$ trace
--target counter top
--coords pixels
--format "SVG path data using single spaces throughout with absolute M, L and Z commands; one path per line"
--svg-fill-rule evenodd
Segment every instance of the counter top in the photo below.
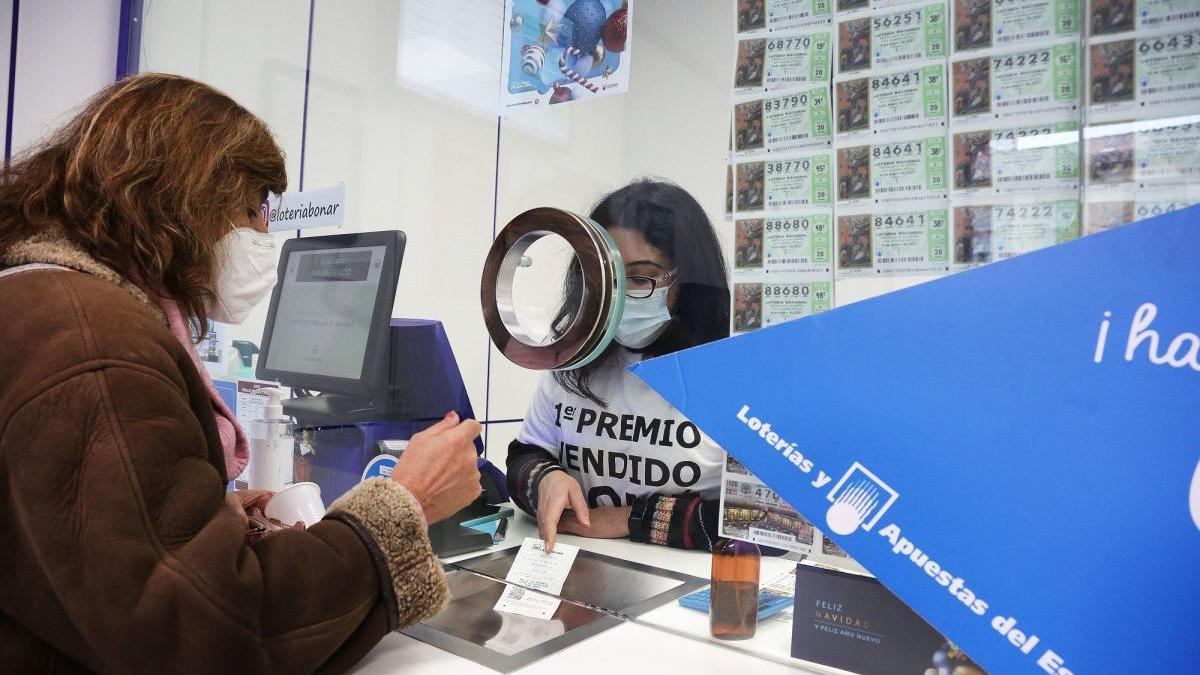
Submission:
M 824 675 L 843 672 L 790 659 L 791 613 L 760 623 L 755 639 L 733 643 L 708 638 L 708 616 L 672 602 L 556 653 L 515 672 L 529 675 L 638 672 L 693 673 L 738 672 L 752 666 L 755 674 L 776 673 Z M 352 671 L 358 675 L 476 673 L 483 674 L 496 672 L 397 632 L 389 635 Z M 666 547 L 634 543 L 624 539 L 604 540 L 561 535 L 559 540 L 593 552 L 708 579 L 711 561 L 709 553 L 671 549 Z M 520 512 L 511 520 L 505 542 L 491 549 L 448 559 L 452 562 L 519 545 L 528 536 L 537 536 L 536 522 Z M 764 582 L 788 570 L 795 562 L 774 558 L 763 558 L 760 577 Z

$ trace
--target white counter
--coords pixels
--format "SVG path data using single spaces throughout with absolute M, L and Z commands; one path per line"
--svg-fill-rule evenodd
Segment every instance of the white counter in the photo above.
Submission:
M 523 674 L 578 675 L 588 673 L 621 674 L 662 673 L 744 673 L 752 670 L 755 675 L 777 673 L 822 675 L 843 672 L 790 659 L 791 621 L 777 618 L 760 623 L 755 639 L 731 643 L 708 638 L 708 615 L 670 602 L 639 617 L 637 621 L 621 624 L 517 671 Z M 495 671 L 398 633 L 387 636 L 354 671 L 358 675 L 408 674 L 433 675 L 491 673 Z M 618 540 L 601 540 L 562 535 L 560 540 L 593 552 L 708 579 L 710 572 L 710 554 Z M 536 523 L 520 512 L 511 521 L 505 542 L 491 551 L 517 546 L 528 536 L 537 536 Z M 764 582 L 786 571 L 794 562 L 764 557 L 760 577 Z M 469 558 L 489 552 L 483 551 L 460 557 Z

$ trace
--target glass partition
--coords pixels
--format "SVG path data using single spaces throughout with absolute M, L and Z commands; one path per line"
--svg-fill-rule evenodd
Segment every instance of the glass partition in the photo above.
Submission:
M 547 206 L 585 215 L 607 194 L 641 177 L 671 180 L 692 195 L 714 227 L 721 251 L 733 272 L 735 229 L 726 208 L 727 161 L 731 139 L 730 90 L 737 41 L 730 3 L 698 3 L 675 0 L 635 3 L 630 33 L 628 92 L 560 105 L 500 108 L 505 2 L 454 3 L 426 0 L 392 3 L 315 1 L 310 3 L 158 0 L 145 6 L 140 68 L 190 76 L 221 88 L 267 122 L 287 156 L 290 191 L 346 185 L 346 217 L 342 231 L 404 230 L 408 240 L 393 316 L 442 320 L 477 414 L 486 423 L 486 456 L 502 468 L 542 374 L 510 363 L 490 340 L 481 307 L 480 281 L 489 247 L 506 223 L 531 208 Z M 708 584 L 709 554 L 620 541 L 563 537 L 584 549 L 578 568 L 561 593 L 566 619 L 552 631 L 495 638 L 493 626 L 462 627 L 448 615 L 427 623 L 419 631 L 448 633 L 444 645 L 465 641 L 512 652 L 559 639 L 572 628 L 603 629 L 616 618 L 691 639 L 710 641 L 707 614 L 680 606 L 678 597 Z M 523 305 L 510 317 L 525 340 L 539 345 L 553 340 L 554 322 L 564 305 L 573 254 L 566 242 L 549 235 L 532 242 L 510 278 L 512 295 Z M 518 513 L 505 542 L 483 556 L 459 556 L 450 565 L 469 615 L 489 616 L 515 547 L 537 530 L 530 518 Z M 749 656 L 801 666 L 789 658 L 790 610 L 761 624 L 754 640 L 728 644 Z M 837 293 L 849 301 L 920 280 L 901 278 L 840 281 Z M 229 327 L 229 339 L 258 341 L 263 331 L 265 305 L 243 325 Z M 762 562 L 762 581 L 786 575 L 794 560 L 767 557 Z M 604 0 L 606 12 L 620 4 Z
M 989 2 L 943 2 L 943 38 L 907 41 L 889 32 L 888 53 L 870 53 L 869 2 L 812 2 L 813 11 L 766 16 L 753 0 L 641 0 L 632 3 L 627 50 L 628 92 L 588 96 L 592 65 L 610 62 L 604 50 L 573 53 L 562 36 L 596 29 L 578 15 L 558 24 L 539 14 L 512 13 L 504 1 L 407 0 L 403 2 L 158 0 L 145 6 L 141 69 L 179 73 L 219 86 L 269 123 L 286 154 L 291 191 L 346 185 L 346 231 L 404 230 L 408 244 L 392 316 L 442 320 L 476 412 L 485 424 L 485 455 L 502 469 L 544 373 L 514 365 L 491 341 L 481 306 L 480 283 L 489 248 L 506 224 L 529 209 L 548 206 L 586 216 L 605 195 L 642 177 L 672 180 L 694 198 L 715 230 L 731 286 L 727 311 L 735 334 L 832 308 L 1193 203 L 1200 198 L 1188 181 L 1200 164 L 1194 107 L 1136 114 L 1125 92 L 1135 37 L 1087 37 L 1083 3 L 1057 3 L 1079 13 L 1048 39 L 1060 69 L 1045 76 L 1056 84 L 1052 118 L 999 112 L 1036 104 L 1037 91 L 1001 101 L 989 87 L 1000 81 L 976 50 L 993 38 L 973 14 Z M 523 298 L 509 331 L 531 347 L 552 343 L 560 310 L 574 308 L 564 291 L 572 274 L 572 250 L 550 235 L 531 243 L 510 277 L 511 296 Z M 561 600 L 677 635 L 710 641 L 707 616 L 670 600 L 643 611 L 613 583 L 608 595 L 592 596 L 569 584 Z M 573 79 L 575 100 L 564 105 L 501 106 L 506 31 L 537 34 L 538 43 L 515 49 L 530 76 Z M 566 537 L 591 553 L 707 581 L 710 556 L 626 541 Z M 727 645 L 757 657 L 790 664 L 791 610 L 760 623 L 756 638 Z M 910 79 L 913 107 L 867 114 L 867 91 L 902 86 Z M 502 557 L 451 563 L 461 572 L 503 581 Z M 760 581 L 785 580 L 794 560 L 764 556 Z M 500 552 L 536 534 L 536 525 L 519 513 Z M 231 327 L 231 339 L 259 340 L 264 307 L 243 326 Z M 804 522 L 809 544 L 832 556 L 840 550 Z M 787 511 L 776 495 L 774 505 L 751 504 L 745 512 Z M 608 15 L 619 7 L 615 0 L 587 0 Z M 659 596 L 662 577 L 639 577 Z M 755 477 L 740 476 L 741 485 L 764 488 Z M 552 0 L 541 4 L 564 11 L 571 2 Z M 605 46 L 604 25 L 599 24 L 593 43 Z M 901 70 L 910 59 L 923 64 L 913 73 Z M 806 105 L 800 118 L 783 111 Z

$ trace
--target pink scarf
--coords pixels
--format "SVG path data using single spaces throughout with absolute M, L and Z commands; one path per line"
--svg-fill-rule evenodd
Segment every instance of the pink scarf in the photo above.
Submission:
M 213 405 L 218 433 L 223 447 L 225 464 L 228 479 L 232 480 L 241 474 L 248 462 L 249 448 L 247 437 L 232 412 L 220 396 L 196 349 L 188 321 L 184 318 L 178 306 L 171 298 L 159 297 L 160 306 L 168 321 L 171 331 L 187 350 L 207 389 Z

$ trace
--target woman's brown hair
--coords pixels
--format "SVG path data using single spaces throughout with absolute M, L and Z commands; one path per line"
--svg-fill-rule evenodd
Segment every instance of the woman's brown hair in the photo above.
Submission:
M 214 290 L 217 263 L 216 243 L 233 228 L 232 218 L 247 208 L 257 208 L 268 192 L 281 193 L 287 188 L 284 156 L 264 123 L 227 95 L 203 83 L 173 75 L 147 73 L 116 82 L 95 95 L 71 121 L 37 147 L 19 157 L 0 173 L 0 253 L 19 241 L 38 236 L 65 238 L 120 274 L 174 300 L 186 316 L 203 326 Z

